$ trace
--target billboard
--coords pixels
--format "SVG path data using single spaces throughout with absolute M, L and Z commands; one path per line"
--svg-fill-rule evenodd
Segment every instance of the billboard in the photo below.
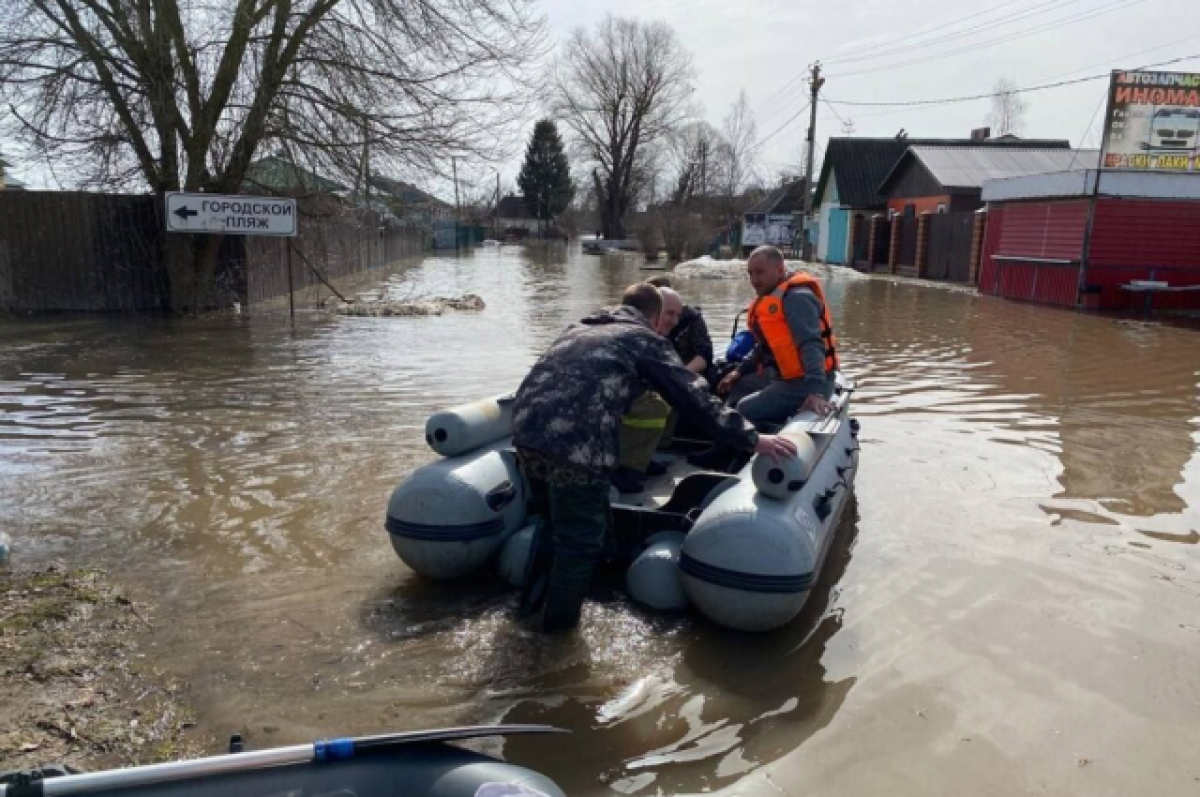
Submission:
M 748 213 L 744 215 L 743 224 L 742 246 L 751 248 L 763 245 L 772 245 L 780 247 L 791 247 L 793 239 L 794 220 L 792 214 L 780 214 Z
M 1200 74 L 1139 71 L 1115 71 L 1111 78 L 1101 157 L 1101 168 L 1173 172 L 1200 172 Z

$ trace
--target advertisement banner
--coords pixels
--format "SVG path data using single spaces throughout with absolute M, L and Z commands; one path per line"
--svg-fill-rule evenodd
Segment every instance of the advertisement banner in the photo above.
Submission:
M 751 248 L 763 245 L 771 245 L 779 247 L 791 247 L 793 238 L 794 220 L 791 214 L 746 213 L 743 220 L 742 248 Z
M 1125 72 L 1115 71 L 1111 78 L 1101 160 L 1101 168 L 1166 172 L 1200 172 L 1200 74 L 1138 71 Z

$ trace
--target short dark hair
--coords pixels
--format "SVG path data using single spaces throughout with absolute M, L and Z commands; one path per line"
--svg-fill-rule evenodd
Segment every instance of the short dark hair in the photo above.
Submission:
M 659 275 L 646 280 L 647 283 L 658 288 L 672 288 L 672 283 L 670 277 L 663 275 Z
M 747 263 L 752 259 L 756 257 L 763 257 L 772 262 L 777 263 L 782 266 L 787 265 L 783 254 L 777 247 L 769 245 L 762 245 L 753 250 L 747 259 Z
M 621 305 L 630 306 L 638 310 L 649 320 L 661 315 L 663 301 L 661 295 L 656 287 L 643 281 L 627 288 L 622 296 Z

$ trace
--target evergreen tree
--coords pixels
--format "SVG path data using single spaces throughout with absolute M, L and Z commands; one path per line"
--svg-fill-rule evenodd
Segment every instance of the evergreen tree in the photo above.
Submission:
M 531 137 L 518 181 L 530 213 L 545 224 L 567 208 L 574 193 L 562 140 L 553 121 L 545 118 L 536 124 Z

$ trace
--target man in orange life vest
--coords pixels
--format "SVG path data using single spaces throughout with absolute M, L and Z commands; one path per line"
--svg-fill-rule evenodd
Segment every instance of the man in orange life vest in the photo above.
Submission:
M 838 363 L 832 321 L 821 284 L 805 271 L 789 275 L 781 252 L 773 246 L 763 246 L 754 250 L 747 262 L 747 271 L 757 297 L 749 308 L 748 324 L 756 339 L 755 351 L 737 369 L 726 376 L 716 388 L 719 395 L 728 395 L 728 404 L 754 424 L 781 423 L 799 411 L 812 411 L 820 416 L 834 409 L 829 400 L 833 393 Z M 694 465 L 710 468 L 727 466 L 731 451 L 719 446 L 690 458 Z

